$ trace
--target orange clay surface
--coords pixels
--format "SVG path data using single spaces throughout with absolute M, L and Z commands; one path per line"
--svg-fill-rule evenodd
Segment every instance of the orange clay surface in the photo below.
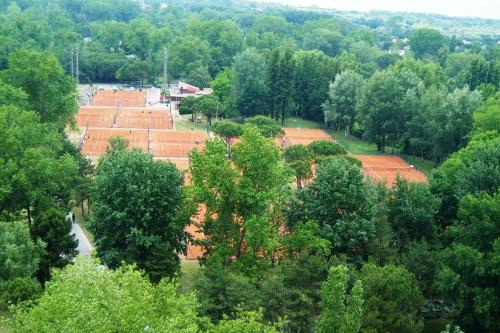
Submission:
M 314 141 L 323 140 L 334 140 L 330 135 L 323 130 L 319 129 L 312 129 L 290 128 L 283 128 L 285 134 L 283 138 L 283 146 L 287 147 L 291 145 L 298 144 L 308 145 Z
M 204 237 L 203 233 L 200 232 L 197 224 L 201 223 L 204 219 L 204 217 L 206 210 L 204 206 L 200 204 L 198 214 L 192 217 L 191 222 L 193 222 L 184 229 L 188 232 L 193 236 L 194 239 L 203 239 Z M 203 255 L 203 249 L 201 246 L 192 244 L 192 242 L 189 242 L 187 250 L 187 255 L 183 257 L 186 260 L 196 260 L 200 259 Z
M 156 157 L 185 158 L 189 157 L 189 152 L 193 149 L 197 149 L 199 152 L 204 146 L 205 140 L 207 139 L 207 135 L 203 132 L 192 132 L 170 131 L 158 131 L 150 130 L 150 152 Z
M 86 137 L 83 138 L 83 143 L 81 151 L 83 155 L 94 156 L 98 156 L 104 154 L 109 143 L 109 138 L 116 136 L 126 139 L 129 143 L 129 147 L 134 148 L 138 148 L 147 151 L 148 149 L 148 131 L 146 130 L 111 129 L 107 129 L 89 128 Z
M 146 104 L 146 91 L 118 91 L 114 92 L 113 90 L 98 90 L 95 95 L 93 99 L 92 106 L 112 106 L 116 107 L 118 104 L 122 107 L 144 107 Z
M 169 112 L 166 110 L 138 109 L 124 109 L 119 110 L 116 122 L 115 127 L 118 128 L 157 129 L 172 129 L 173 122 Z
M 427 176 L 423 173 L 415 168 L 411 168 L 409 164 L 399 157 L 395 156 L 367 155 L 353 155 L 362 162 L 362 171 L 374 181 L 380 181 L 386 184 L 387 187 L 392 187 L 396 179 L 397 175 L 411 182 L 427 182 Z
M 112 128 L 114 129 L 89 128 L 86 136 L 83 140 L 82 150 L 82 154 L 90 157 L 104 154 L 108 145 L 109 139 L 114 136 L 122 137 L 128 141 L 130 147 L 142 149 L 143 151 L 152 153 L 154 157 L 164 158 L 173 160 L 181 158 L 187 159 L 190 151 L 193 149 L 201 150 L 207 137 L 205 133 L 195 132 L 196 133 L 175 131 L 149 130 L 149 150 L 148 147 L 148 130 L 142 129 L 122 129 Z M 185 162 L 178 162 L 185 167 Z
M 76 117 L 76 123 L 79 128 L 89 127 L 110 128 L 113 126 L 114 116 L 116 112 L 116 108 L 88 107 L 81 107 Z

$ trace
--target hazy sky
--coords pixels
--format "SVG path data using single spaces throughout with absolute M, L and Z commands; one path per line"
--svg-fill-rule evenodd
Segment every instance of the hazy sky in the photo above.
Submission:
M 500 0 L 264 0 L 267 2 L 277 2 L 297 6 L 317 6 L 323 8 L 332 8 L 342 10 L 353 10 L 360 11 L 381 10 L 411 12 L 436 13 L 451 16 L 470 16 L 500 19 Z

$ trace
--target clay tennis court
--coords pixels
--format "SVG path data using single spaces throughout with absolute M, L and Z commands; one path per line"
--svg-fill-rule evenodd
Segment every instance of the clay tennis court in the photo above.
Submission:
M 291 145 L 299 144 L 308 145 L 314 141 L 323 140 L 335 141 L 330 135 L 323 130 L 319 129 L 312 129 L 290 128 L 283 128 L 285 134 L 282 140 L 282 147 L 287 147 Z
M 150 133 L 150 152 L 156 157 L 188 158 L 189 152 L 193 149 L 201 150 L 204 146 L 207 136 L 204 132 L 193 132 L 171 131 L 156 131 L 152 130 Z
M 94 107 L 81 107 L 76 117 L 77 127 L 106 128 L 149 129 L 173 129 L 173 120 L 170 114 L 167 110 L 150 109 L 142 108 L 95 107 Z
M 362 169 L 365 174 L 375 181 L 380 181 L 385 183 L 387 187 L 392 187 L 396 179 L 397 175 L 411 182 L 427 182 L 427 176 L 423 173 L 415 168 L 413 168 L 401 158 L 397 156 L 359 155 L 353 155 L 362 162 Z
M 78 127 L 82 128 L 87 127 L 110 128 L 113 126 L 114 118 L 117 108 L 108 108 L 86 107 L 81 107 L 76 117 L 76 122 Z
M 172 118 L 167 110 L 140 109 L 124 108 L 120 108 L 116 119 L 115 128 L 157 129 L 173 129 L 173 122 Z
M 185 231 L 189 232 L 193 237 L 195 239 L 204 239 L 204 235 L 200 230 L 199 224 L 204 222 L 204 216 L 206 212 L 206 209 L 204 205 L 199 205 L 198 209 L 198 213 L 191 218 L 191 224 L 185 227 Z M 189 242 L 187 250 L 187 255 L 183 257 L 186 260 L 196 260 L 200 259 L 203 255 L 203 249 L 201 246 L 192 244 L 192 242 Z
M 144 151 L 148 152 L 148 131 L 146 130 L 111 129 L 105 129 L 89 128 L 83 140 L 81 151 L 83 155 L 90 156 L 99 156 L 105 153 L 109 144 L 109 140 L 111 137 L 118 136 L 126 139 L 129 143 L 129 147 L 142 149 Z
M 115 106 L 119 105 L 122 107 L 142 107 L 146 106 L 146 91 L 124 91 L 102 90 L 98 90 L 93 98 L 92 105 L 95 106 Z

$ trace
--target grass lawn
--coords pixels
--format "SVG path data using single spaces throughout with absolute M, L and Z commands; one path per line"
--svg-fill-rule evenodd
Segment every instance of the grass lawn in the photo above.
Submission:
M 76 207 L 71 210 L 75 214 L 77 221 L 85 234 L 93 246 L 94 246 L 94 238 L 93 234 L 89 231 L 87 217 L 88 219 L 88 214 L 82 214 L 82 212 L 81 207 Z
M 175 124 L 176 130 L 181 131 L 189 131 L 206 132 L 207 130 L 207 120 L 205 116 L 201 115 L 202 122 L 200 123 L 191 121 L 191 115 L 181 115 L 180 118 L 175 119 Z M 213 119 L 212 118 L 212 126 L 216 121 L 217 120 Z
M 3 325 L 2 320 L 5 318 L 12 318 L 12 314 L 8 311 L 6 311 L 0 310 L 0 333 L 9 333 L 10 331 Z
M 400 156 L 407 162 L 410 164 L 414 165 L 417 169 L 421 171 L 428 176 L 430 175 L 431 171 L 435 166 L 435 162 L 427 160 L 422 160 L 421 158 L 409 155 L 401 154 Z
M 291 128 L 298 128 L 311 129 L 322 128 L 322 125 L 318 122 L 303 119 L 299 117 L 289 117 L 285 122 L 285 123 L 284 127 Z
M 181 262 L 180 292 L 188 292 L 194 289 L 194 282 L 198 275 L 200 270 L 200 266 L 197 260 L 185 260 Z

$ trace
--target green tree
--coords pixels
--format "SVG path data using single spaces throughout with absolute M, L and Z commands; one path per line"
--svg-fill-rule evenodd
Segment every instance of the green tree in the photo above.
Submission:
M 187 70 L 191 64 L 206 65 L 212 62 L 212 58 L 210 52 L 210 45 L 206 40 L 202 40 L 198 37 L 190 35 L 181 35 L 171 43 L 176 46 L 172 48 L 169 57 L 169 70 L 173 77 L 183 77 L 187 75 Z
M 332 246 L 332 253 L 345 253 L 357 258 L 366 256 L 366 250 L 369 240 L 374 236 L 375 228 L 373 217 L 373 209 L 369 185 L 364 181 L 364 177 L 359 168 L 344 159 L 329 159 L 318 165 L 316 178 L 306 187 L 297 193 L 296 199 L 290 204 L 288 215 L 288 225 L 291 229 L 297 222 L 312 220 L 316 221 L 320 227 L 320 236 L 330 241 Z
M 474 121 L 474 130 L 477 132 L 492 131 L 496 131 L 500 133 L 500 93 L 497 93 L 495 96 L 491 97 L 484 102 L 473 115 Z
M 398 176 L 393 187 L 388 194 L 388 217 L 395 235 L 395 241 L 401 249 L 406 249 L 411 241 L 417 241 L 424 239 L 431 243 L 437 239 L 436 228 L 434 218 L 437 213 L 439 203 L 439 199 L 432 194 L 426 184 L 410 183 L 406 180 Z
M 303 181 L 311 177 L 312 175 L 311 167 L 313 155 L 310 149 L 303 145 L 297 144 L 299 145 L 293 145 L 288 147 L 284 150 L 283 155 L 285 161 L 295 172 L 297 188 L 301 190 Z
M 330 84 L 329 98 L 322 106 L 324 113 L 324 117 L 325 123 L 333 127 L 334 129 L 343 131 L 345 136 L 348 137 L 355 120 L 356 114 L 356 106 L 362 90 L 363 80 L 361 76 L 352 70 L 348 70 L 337 75 L 334 82 Z
M 226 145 L 220 140 L 212 140 L 207 142 L 203 152 L 192 152 L 190 170 L 192 177 L 191 191 L 193 191 L 195 203 L 205 204 L 206 210 L 199 225 L 206 238 L 200 241 L 209 260 L 229 265 L 233 256 L 235 266 L 250 272 L 255 269 L 260 259 L 272 258 L 276 255 L 277 239 L 281 221 L 281 212 L 284 200 L 289 192 L 288 184 L 291 174 L 288 169 L 281 161 L 278 148 L 272 141 L 262 136 L 255 127 L 245 127 L 240 142 L 232 147 L 231 160 L 226 158 Z
M 342 34 L 336 31 L 332 31 L 328 29 L 319 28 L 305 35 L 304 42 L 305 49 L 310 50 L 319 50 L 323 52 L 328 55 L 333 57 L 339 54 L 345 46 L 346 43 Z
M 28 225 L 23 222 L 5 222 L 1 221 L 0 226 L 0 284 L 8 280 L 18 277 L 32 277 L 38 268 L 39 260 L 45 245 L 40 239 L 33 243 L 29 233 Z
M 142 84 L 149 76 L 151 69 L 149 64 L 147 62 L 137 59 L 133 60 L 130 60 L 124 63 L 116 72 L 116 78 L 124 82 L 141 81 Z
M 321 158 L 329 157 L 339 155 L 343 155 L 347 154 L 344 148 L 340 145 L 332 141 L 326 140 L 317 140 L 309 144 L 308 147 L 313 153 L 315 155 L 315 159 L 318 160 Z
M 181 187 L 183 179 L 176 167 L 170 162 L 153 161 L 152 156 L 135 149 L 130 151 L 125 148 L 123 140 L 113 140 L 111 149 L 101 158 L 97 167 L 95 180 L 92 190 L 92 214 L 90 226 L 95 238 L 97 253 L 104 263 L 113 269 L 124 263 L 136 263 L 139 268 L 144 269 L 154 282 L 165 276 L 171 276 L 178 271 L 180 260 L 178 254 L 185 251 L 187 240 L 184 228 L 187 222 L 177 217 L 181 202 Z
M 179 113 L 182 115 L 191 114 L 192 116 L 192 121 L 194 121 L 195 110 L 194 109 L 194 105 L 197 101 L 197 97 L 192 96 L 188 96 L 181 100 L 179 109 Z
M 231 147 L 231 143 L 232 139 L 239 137 L 243 133 L 243 129 L 241 125 L 232 121 L 228 120 L 223 120 L 214 124 L 212 129 L 214 133 L 223 139 L 226 144 L 227 149 L 229 154 Z
M 262 312 L 251 311 L 249 312 L 245 312 L 240 315 L 240 317 L 232 320 L 225 319 L 220 322 L 214 329 L 207 331 L 210 333 L 221 333 L 244 332 L 249 332 L 272 333 L 277 333 L 280 331 L 273 326 L 263 323 L 262 322 Z
M 193 105 L 193 113 L 199 113 L 204 114 L 207 118 L 208 125 L 208 129 L 210 129 L 212 122 L 212 118 L 219 114 L 223 114 L 224 110 L 222 105 L 216 96 L 209 94 L 211 95 L 205 95 L 196 99 Z
M 450 156 L 442 165 L 431 174 L 430 185 L 431 192 L 441 199 L 441 204 L 436 218 L 439 225 L 444 228 L 450 225 L 456 217 L 458 208 L 458 204 L 463 197 L 469 194 L 474 195 L 480 193 L 485 193 L 492 195 L 496 192 L 500 183 L 500 173 L 498 166 L 500 163 L 500 138 L 497 132 L 486 132 L 475 135 L 471 140 L 468 145 Z
M 491 84 L 497 87 L 500 82 L 500 68 L 497 68 L 494 63 L 488 61 L 482 54 L 468 53 L 455 53 L 449 55 L 446 59 L 444 70 L 448 78 L 448 83 L 451 88 L 461 88 L 466 85 L 472 90 L 474 90 L 482 84 Z
M 39 114 L 41 121 L 53 123 L 60 129 L 64 128 L 77 110 L 77 98 L 75 84 L 70 77 L 65 75 L 63 69 L 57 60 L 52 54 L 45 52 L 41 52 L 23 49 L 20 49 L 13 52 L 9 57 L 9 65 L 7 69 L 0 73 L 2 80 L 9 83 L 14 86 L 22 89 L 28 94 L 29 98 L 30 107 Z
M 424 299 L 413 274 L 409 272 L 403 267 L 391 265 L 386 265 L 381 267 L 368 263 L 363 266 L 360 277 L 362 283 L 364 295 L 363 324 L 362 322 L 361 332 L 421 332 L 423 328 L 423 322 L 418 312 L 424 303 Z
M 15 106 L 19 108 L 24 110 L 28 110 L 29 108 L 28 95 L 20 88 L 14 87 L 8 84 L 6 84 L 0 80 L 0 105 L 8 105 Z
M 40 117 L 34 112 L 22 111 L 11 105 L 0 107 L 0 211 L 17 219 L 17 214 L 25 210 L 24 216 L 31 223 L 33 214 L 38 214 L 50 207 L 57 205 L 64 209 L 68 209 L 70 197 L 70 191 L 69 187 L 79 168 L 71 155 L 64 152 L 63 147 L 63 134 L 59 133 L 48 125 L 40 122 Z
M 425 297 L 430 298 L 435 297 L 436 293 L 433 286 L 436 274 L 439 267 L 438 252 L 434 248 L 430 246 L 428 242 L 424 240 L 410 242 L 407 250 L 401 255 L 400 260 L 401 264 L 410 272 L 414 274 L 419 284 L 421 290 Z
M 39 280 L 43 282 L 50 278 L 50 268 L 62 268 L 71 262 L 77 254 L 76 249 L 78 242 L 74 235 L 70 234 L 71 230 L 71 221 L 60 211 L 55 208 L 51 208 L 44 212 L 38 217 L 34 221 L 30 228 L 31 237 L 35 240 L 39 239 L 43 241 L 46 245 L 44 253 L 40 260 L 40 266 L 37 275 Z
M 283 130 L 279 123 L 270 118 L 266 116 L 261 115 L 257 115 L 246 120 L 246 124 L 250 124 L 256 127 L 260 132 L 264 136 L 268 138 L 273 138 L 284 134 Z
M 237 74 L 237 95 L 236 104 L 240 114 L 244 117 L 247 117 L 259 114 L 265 114 L 266 106 L 266 102 L 268 91 L 266 83 L 266 63 L 264 57 L 255 49 L 249 48 L 237 55 L 234 59 L 233 69 Z
M 419 28 L 414 31 L 410 36 L 410 46 L 417 59 L 421 59 L 427 56 L 436 57 L 438 56 L 438 52 L 441 48 L 445 47 L 447 42 L 445 37 L 437 30 L 428 28 Z
M 294 80 L 295 85 L 294 94 L 295 103 L 298 107 L 299 114 L 304 118 L 319 121 L 324 121 L 323 112 L 321 108 L 322 103 L 326 101 L 328 97 L 328 90 L 329 82 L 334 78 L 335 72 L 335 65 L 334 60 L 323 53 L 319 51 L 299 51 L 294 54 L 293 59 L 295 65 L 294 68 L 295 75 Z
M 201 314 L 210 317 L 212 321 L 216 323 L 225 318 L 233 319 L 237 317 L 239 311 L 243 310 L 248 311 L 255 311 L 264 305 L 264 301 L 260 296 L 256 285 L 253 280 L 244 274 L 230 269 L 225 269 L 222 265 L 216 264 L 209 264 L 202 268 L 200 276 L 195 282 L 195 288 L 197 292 L 200 304 L 199 310 Z
M 406 71 L 396 74 L 389 70 L 375 73 L 368 81 L 363 90 L 358 106 L 357 105 L 365 131 L 365 136 L 371 141 L 377 143 L 377 149 L 383 152 L 389 140 L 392 141 L 393 148 L 399 142 L 405 130 L 405 110 L 402 103 L 406 94 L 409 90 L 422 84 L 420 80 L 412 71 Z
M 208 87 L 212 79 L 208 70 L 208 65 L 192 65 L 194 66 L 190 66 L 190 68 L 187 74 L 186 78 L 186 82 L 195 86 L 202 88 Z
M 339 265 L 340 266 L 331 267 L 328 275 L 328 279 L 322 284 L 321 291 L 321 298 L 320 307 L 322 311 L 318 318 L 318 333 L 335 333 L 339 332 L 346 333 L 354 333 L 359 332 L 362 323 L 363 307 L 363 287 L 359 280 L 355 282 L 350 291 L 348 291 L 349 285 L 349 272 L 347 266 Z
M 435 286 L 440 293 L 453 307 L 458 313 L 458 320 L 461 326 L 467 331 L 474 331 L 495 332 L 499 330 L 498 316 L 499 300 L 498 293 L 496 289 L 499 276 L 498 267 L 500 255 L 500 242 L 498 236 L 500 232 L 500 192 L 498 191 L 492 196 L 487 194 L 467 195 L 460 201 L 457 219 L 448 229 L 446 233 L 447 239 L 453 243 L 440 252 L 440 268 L 437 274 Z
M 237 75 L 235 71 L 229 68 L 225 68 L 223 71 L 219 72 L 215 78 L 210 84 L 210 86 L 213 90 L 213 94 L 217 96 L 225 109 L 228 116 L 234 116 L 238 112 L 234 109 L 237 107 L 235 106 L 237 93 L 236 90 L 237 79 Z
M 290 48 L 283 51 L 277 50 L 272 51 L 267 68 L 267 77 L 269 92 L 268 98 L 269 100 L 269 115 L 276 120 L 281 119 L 283 125 L 290 115 L 293 107 L 293 96 L 290 92 L 290 86 L 293 86 L 294 73 L 293 52 Z
M 147 330 L 167 332 L 198 332 L 195 297 L 191 294 L 177 294 L 175 285 L 165 280 L 156 285 L 152 284 L 146 276 L 130 267 L 123 267 L 115 271 L 99 266 L 99 262 L 88 255 L 77 259 L 75 265 L 69 265 L 61 272 L 56 274 L 52 280 L 47 283 L 44 293 L 35 305 L 21 304 L 15 310 L 15 316 L 11 323 L 11 332 L 55 332 L 70 331 L 75 333 L 91 331 L 96 332 L 117 331 L 137 332 Z
M 438 87 L 442 86 L 445 82 L 445 78 L 442 72 L 442 68 L 437 63 L 430 61 L 426 61 L 411 59 L 406 59 L 396 62 L 390 69 L 395 73 L 400 73 L 406 71 L 410 71 L 416 74 L 417 77 L 424 83 L 425 87 Z
M 28 227 L 25 222 L 8 222 L 0 221 L 0 310 L 6 310 L 10 303 L 27 300 L 39 294 L 40 290 L 40 284 L 33 278 L 37 270 L 45 244 L 40 240 L 33 242 L 30 237 Z

